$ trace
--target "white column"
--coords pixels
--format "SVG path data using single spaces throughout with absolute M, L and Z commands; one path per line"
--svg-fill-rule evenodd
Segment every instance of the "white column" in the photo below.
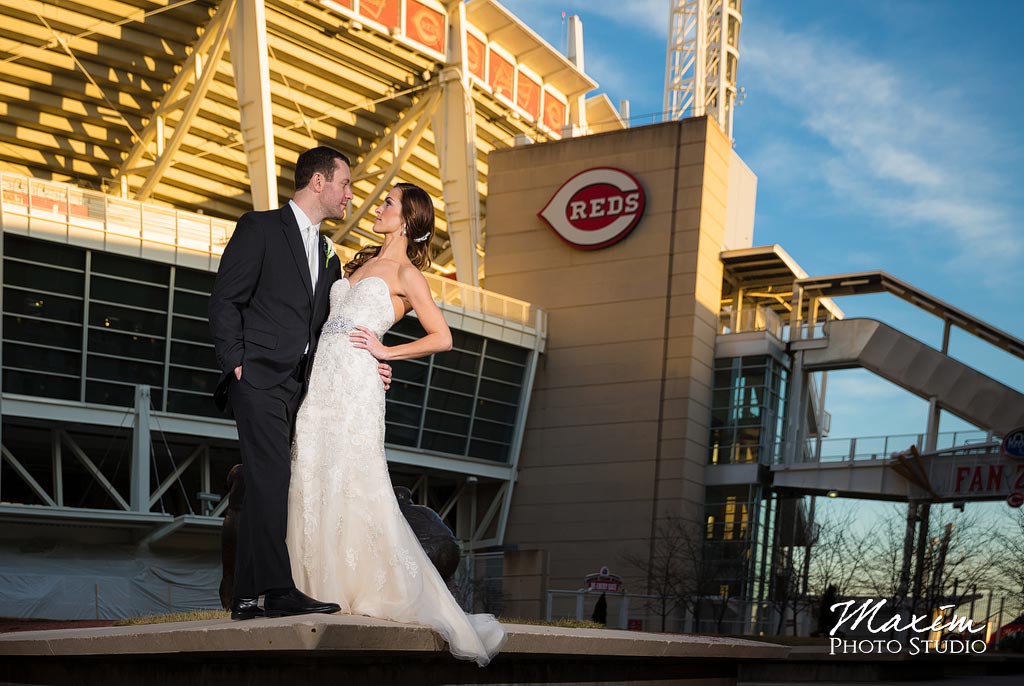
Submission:
M 442 182 L 448 230 L 458 281 L 479 286 L 479 270 L 478 247 L 481 241 L 480 204 L 477 183 L 475 110 L 466 69 L 465 34 L 465 4 L 460 0 L 446 0 L 449 19 L 449 32 L 447 64 L 441 75 L 441 102 L 433 117 L 433 128 L 440 161 L 440 175 Z
M 278 206 L 276 162 L 271 104 L 271 94 L 264 0 L 239 0 L 229 38 L 230 50 L 239 107 L 241 128 L 251 186 L 253 209 L 264 210 Z

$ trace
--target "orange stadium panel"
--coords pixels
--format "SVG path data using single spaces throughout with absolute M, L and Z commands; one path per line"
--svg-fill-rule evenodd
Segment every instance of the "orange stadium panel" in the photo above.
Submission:
M 481 81 L 486 82 L 486 60 L 485 43 L 472 34 L 466 33 L 466 47 L 468 66 L 469 71 Z
M 514 68 L 512 63 L 491 49 L 489 52 L 489 77 L 488 81 L 495 94 L 503 97 L 511 101 L 513 96 L 513 92 Z
M 565 123 L 566 112 L 567 108 L 566 104 L 555 96 L 550 90 L 544 89 L 544 109 L 543 124 L 550 130 L 556 133 L 560 134 Z
M 539 118 L 540 112 L 540 105 L 541 85 L 529 77 L 520 70 L 518 74 L 516 101 L 516 105 L 526 112 L 535 120 Z
M 400 0 L 360 0 L 359 7 L 360 14 L 382 25 L 387 28 L 398 28 L 399 24 L 399 10 Z
M 426 6 L 416 0 L 408 0 L 406 8 L 406 35 L 411 39 L 439 53 L 445 53 L 446 18 L 442 13 Z

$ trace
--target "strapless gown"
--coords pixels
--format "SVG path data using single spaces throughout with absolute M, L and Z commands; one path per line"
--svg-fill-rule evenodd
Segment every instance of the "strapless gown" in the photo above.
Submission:
M 317 599 L 340 603 L 341 612 L 425 625 L 434 629 L 446 640 L 453 655 L 485 666 L 504 644 L 505 632 L 493 615 L 467 615 L 452 596 L 399 509 L 388 471 L 384 447 L 385 392 L 377 371 L 377 362 L 367 351 L 353 347 L 347 334 L 357 325 L 364 325 L 380 337 L 394 324 L 394 310 L 387 283 L 379 277 L 366 277 L 353 285 L 345 278 L 332 285 L 330 314 L 321 335 L 307 393 L 297 415 L 289 493 L 287 542 L 294 582 L 300 590 Z

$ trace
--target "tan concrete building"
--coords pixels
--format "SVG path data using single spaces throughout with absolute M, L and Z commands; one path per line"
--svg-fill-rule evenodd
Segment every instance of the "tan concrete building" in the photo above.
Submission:
M 726 212 L 731 146 L 721 129 L 704 117 L 545 145 L 534 145 L 491 153 L 487 254 L 487 288 L 530 301 L 550 313 L 547 350 L 536 377 L 506 539 L 522 548 L 548 549 L 550 557 L 549 581 L 551 588 L 577 589 L 584 573 L 622 566 L 623 552 L 647 553 L 658 517 L 674 513 L 696 522 L 702 518 L 711 410 L 711 385 L 723 269 L 719 255 L 726 247 Z M 635 176 L 646 195 L 646 208 L 637 226 L 625 240 L 601 250 L 581 250 L 564 243 L 538 213 L 568 178 L 591 167 L 617 167 Z

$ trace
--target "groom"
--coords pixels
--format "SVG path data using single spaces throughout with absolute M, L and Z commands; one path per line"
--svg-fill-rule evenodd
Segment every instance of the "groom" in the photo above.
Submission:
M 239 523 L 231 619 L 338 612 L 339 605 L 312 599 L 295 588 L 286 543 L 288 490 L 290 478 L 290 450 L 297 408 L 307 386 L 320 331 L 328 314 L 330 286 L 341 276 L 341 266 L 332 243 L 318 232 L 323 219 L 342 219 L 352 196 L 349 159 L 337 150 L 323 146 L 302 152 L 295 165 L 295 193 L 287 205 L 279 209 L 247 213 L 240 218 L 223 254 L 209 302 L 209 320 L 222 376 L 213 397 L 223 412 L 229 401 L 236 420 L 246 497 Z M 380 373 L 386 389 L 390 382 L 391 368 L 381 364 Z M 264 595 L 264 607 L 259 607 L 259 595 Z

